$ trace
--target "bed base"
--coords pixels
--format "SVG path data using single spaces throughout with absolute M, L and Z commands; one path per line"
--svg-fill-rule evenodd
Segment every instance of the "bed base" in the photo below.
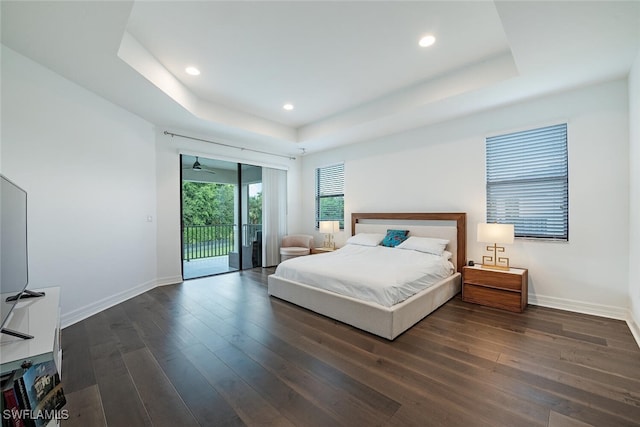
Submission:
M 387 307 L 374 303 L 360 300 L 271 275 L 268 278 L 268 294 L 326 316 L 387 339 L 392 340 L 421 320 L 460 292 L 461 288 L 461 273 L 455 274 L 392 307 Z

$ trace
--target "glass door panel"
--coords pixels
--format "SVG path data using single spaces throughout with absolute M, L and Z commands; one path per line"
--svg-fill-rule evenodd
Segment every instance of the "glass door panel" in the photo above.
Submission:
M 243 164 L 241 165 L 240 192 L 242 235 L 243 256 L 242 269 L 246 269 L 258 267 L 262 266 L 262 167 Z

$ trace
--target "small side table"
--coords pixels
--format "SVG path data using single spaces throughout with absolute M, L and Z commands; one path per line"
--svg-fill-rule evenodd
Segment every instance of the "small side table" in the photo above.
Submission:
M 508 270 L 498 270 L 483 268 L 479 266 L 465 266 L 463 269 L 463 280 L 462 297 L 463 301 L 499 308 L 515 312 L 523 312 L 528 303 L 528 269 L 511 268 Z
M 317 248 L 312 248 L 311 250 L 311 254 L 316 254 L 332 252 L 336 249 L 332 248 L 319 247 Z

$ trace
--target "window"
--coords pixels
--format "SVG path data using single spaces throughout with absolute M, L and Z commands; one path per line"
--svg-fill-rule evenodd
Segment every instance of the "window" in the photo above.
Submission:
M 316 189 L 315 193 L 316 201 L 315 220 L 317 229 L 319 226 L 319 221 L 330 220 L 336 220 L 340 221 L 340 228 L 344 229 L 344 164 L 342 163 L 316 169 Z
M 568 240 L 568 174 L 567 123 L 487 138 L 486 143 L 487 222 L 514 224 L 516 237 Z

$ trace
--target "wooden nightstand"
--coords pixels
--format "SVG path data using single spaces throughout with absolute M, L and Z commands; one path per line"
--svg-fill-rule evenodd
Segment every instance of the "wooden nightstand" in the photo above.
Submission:
M 528 303 L 528 269 L 522 269 L 512 268 L 509 270 L 495 270 L 482 268 L 478 266 L 470 267 L 466 265 L 463 269 L 463 280 L 462 297 L 463 301 L 494 307 L 516 312 L 523 312 Z
M 323 253 L 332 252 L 336 249 L 332 248 L 319 247 L 317 248 L 312 248 L 311 250 L 311 254 L 318 254 Z

